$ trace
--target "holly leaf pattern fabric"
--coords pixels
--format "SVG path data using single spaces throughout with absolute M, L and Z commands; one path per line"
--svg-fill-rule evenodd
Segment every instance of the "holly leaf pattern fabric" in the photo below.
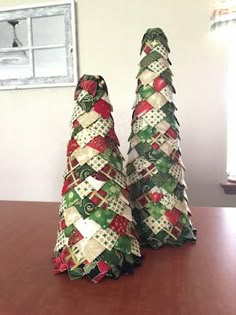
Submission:
M 185 168 L 181 159 L 179 125 L 175 115 L 176 107 L 173 102 L 173 96 L 175 90 L 172 84 L 172 73 L 170 67 L 171 63 L 168 57 L 170 51 L 167 38 L 163 31 L 159 28 L 147 29 L 143 37 L 141 49 L 141 57 L 140 66 L 137 77 L 136 101 L 133 107 L 129 152 L 129 157 L 127 167 L 130 195 L 134 218 L 137 223 L 137 230 L 142 245 L 157 249 L 166 244 L 181 246 L 187 240 L 195 241 L 194 229 L 190 220 L 190 211 L 188 205 L 184 175 Z
M 104 277 L 117 278 L 123 273 L 129 274 L 133 273 L 134 267 L 140 264 L 141 260 L 140 248 L 135 231 L 130 204 L 128 198 L 127 178 L 123 169 L 123 157 L 118 148 L 119 142 L 115 132 L 113 119 L 111 115 L 112 109 L 108 96 L 108 91 L 104 79 L 100 76 L 84 75 L 79 81 L 74 94 L 75 106 L 70 125 L 72 126 L 71 137 L 68 142 L 67 151 L 67 164 L 62 191 L 62 200 L 59 210 L 60 219 L 53 259 L 55 267 L 54 272 L 55 274 L 67 271 L 70 279 L 77 279 L 86 276 L 95 283 L 101 281 Z

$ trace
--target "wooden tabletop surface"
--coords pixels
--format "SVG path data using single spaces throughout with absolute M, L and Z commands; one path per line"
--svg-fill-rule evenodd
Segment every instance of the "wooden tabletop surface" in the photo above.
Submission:
M 193 222 L 198 230 L 198 240 L 196 244 L 188 244 L 180 248 L 163 248 L 158 251 L 150 250 L 145 250 L 143 265 L 137 269 L 134 276 L 123 276 L 118 280 L 106 279 L 96 285 L 86 278 L 70 281 L 67 274 L 54 276 L 51 258 L 56 237 L 56 231 L 58 220 L 58 203 L 6 202 L 0 202 L 0 315 L 7 315 L 65 315 L 100 315 L 155 315 L 236 315 L 236 208 L 192 208 Z

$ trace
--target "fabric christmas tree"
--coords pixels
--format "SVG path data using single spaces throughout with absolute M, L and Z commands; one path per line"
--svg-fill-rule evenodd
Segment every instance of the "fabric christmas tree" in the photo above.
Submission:
M 139 264 L 141 259 L 139 244 L 137 240 L 128 199 L 127 179 L 123 171 L 123 158 L 118 148 L 119 144 L 114 128 L 114 123 L 111 115 L 112 107 L 109 100 L 105 80 L 100 76 L 85 75 L 79 80 L 75 93 L 75 106 L 71 121 L 72 129 L 72 134 L 67 147 L 67 165 L 62 192 L 62 199 L 59 211 L 60 220 L 55 249 L 55 273 L 60 273 L 67 270 L 71 279 L 77 279 L 87 275 L 93 282 L 97 283 L 105 276 L 117 278 L 123 273 L 131 274 L 135 265 Z
M 142 40 L 140 68 L 137 77 L 138 81 L 137 86 L 130 139 L 129 158 L 127 166 L 127 172 L 129 180 L 130 198 L 134 209 L 133 214 L 137 224 L 137 230 L 140 237 L 140 241 L 143 246 L 149 246 L 153 248 L 158 248 L 165 244 L 182 245 L 185 240 L 195 240 L 193 229 L 190 219 L 190 211 L 188 207 L 188 202 L 185 190 L 186 186 L 184 179 L 184 170 L 179 144 L 179 125 L 175 115 L 176 108 L 173 102 L 173 94 L 175 90 L 172 84 L 172 73 L 170 69 L 170 62 L 168 58 L 169 48 L 166 36 L 160 28 L 148 29 Z

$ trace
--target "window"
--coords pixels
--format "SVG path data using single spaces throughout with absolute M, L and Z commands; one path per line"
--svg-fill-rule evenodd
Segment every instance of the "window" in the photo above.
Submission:
M 231 181 L 236 182 L 236 138 L 235 140 L 236 132 L 236 126 L 235 122 L 236 112 L 236 96 L 235 92 L 236 72 L 236 45 L 235 41 L 236 33 L 236 0 L 215 0 L 215 9 L 212 15 L 211 20 L 211 29 L 216 31 L 217 35 L 224 46 L 227 47 L 229 57 L 228 60 L 227 86 L 225 96 L 226 94 L 227 112 L 227 170 L 228 180 Z
M 75 10 L 73 1 L 64 1 L 17 8 L 0 11 L 0 89 L 25 88 L 51 86 L 64 86 L 75 85 L 77 81 L 76 44 L 75 35 Z
M 235 92 L 236 72 L 236 62 L 235 58 L 236 54 L 236 44 L 234 39 L 236 35 L 236 24 L 231 27 L 232 28 L 227 30 L 228 32 L 228 36 L 230 35 L 231 39 L 229 39 L 229 60 L 228 64 L 227 83 L 226 97 L 227 103 L 227 169 L 228 179 L 232 181 L 236 181 L 236 126 L 235 122 L 236 112 L 236 96 Z

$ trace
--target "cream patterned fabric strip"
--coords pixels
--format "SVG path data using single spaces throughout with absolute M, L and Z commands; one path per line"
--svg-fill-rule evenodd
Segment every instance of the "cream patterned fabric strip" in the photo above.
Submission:
M 72 157 L 75 157 L 79 164 L 79 165 L 83 165 L 84 164 L 94 157 L 100 153 L 96 150 L 88 146 L 84 148 L 79 148 L 75 150 L 72 154 Z
M 157 45 L 157 46 L 154 47 L 152 51 L 156 51 L 160 54 L 166 59 L 168 59 L 168 52 L 166 48 L 159 42 Z
M 73 205 L 72 207 L 70 207 L 64 210 L 64 216 L 66 225 L 68 226 L 72 224 L 76 221 L 80 219 L 81 217 L 81 216 L 77 210 Z
M 169 129 L 170 125 L 169 123 L 164 120 L 162 121 L 155 126 L 158 131 L 159 132 L 163 134 L 165 134 L 168 129 Z
M 158 234 L 160 231 L 164 229 L 167 230 L 169 229 L 169 226 L 171 226 L 167 220 L 162 216 L 160 219 L 156 220 L 151 216 L 148 216 L 144 221 L 149 227 L 153 232 L 154 234 Z
M 62 196 L 61 199 L 61 201 L 59 209 L 59 215 L 61 216 L 66 208 L 66 201 L 64 196 Z
M 149 84 L 151 82 L 157 77 L 158 77 L 158 74 L 148 69 L 145 69 L 139 76 L 139 78 L 143 85 L 145 86 Z
M 133 163 L 134 166 L 137 172 L 140 172 L 147 168 L 151 165 L 151 163 L 147 161 L 144 157 L 141 156 L 137 158 Z
M 125 202 L 122 201 L 118 199 L 113 197 L 110 197 L 107 199 L 108 203 L 108 210 L 111 210 L 115 212 L 120 215 L 122 215 L 125 207 L 126 207 L 126 206 Z
M 152 110 L 151 110 L 147 112 L 147 113 L 142 116 L 143 118 L 149 126 L 153 127 L 155 126 L 163 120 L 166 116 L 166 115 L 163 111 L 159 110 L 160 111 Z
M 160 60 L 155 61 L 150 64 L 149 63 L 148 69 L 149 69 L 158 75 L 158 76 L 167 69 L 169 68 L 169 63 L 163 58 L 158 59 Z
M 170 102 L 174 101 L 173 100 L 173 93 L 172 89 L 168 86 L 164 87 L 161 91 L 161 92 L 166 99 Z
M 72 126 L 74 121 L 80 116 L 84 113 L 85 113 L 84 111 L 78 103 L 76 103 L 71 119 L 70 124 L 70 126 Z
M 161 109 L 161 107 L 165 105 L 167 102 L 167 100 L 161 93 L 157 92 L 153 94 L 148 98 L 147 97 L 147 102 L 149 103 L 157 110 Z
M 89 218 L 83 219 L 82 218 L 75 222 L 74 221 L 74 225 L 78 231 L 82 234 L 84 238 L 88 239 L 92 238 L 95 234 L 95 233 L 101 229 L 101 226 Z
M 68 245 L 68 238 L 65 237 L 64 231 L 58 231 L 57 236 L 57 243 L 56 241 L 55 249 L 53 250 L 58 251 L 63 248 L 63 247 Z
M 175 205 L 176 204 L 178 199 L 177 198 L 175 195 L 170 194 L 166 193 L 161 200 L 161 203 L 168 209 L 172 209 Z
M 81 199 L 84 199 L 84 197 L 88 196 L 94 189 L 92 185 L 85 179 L 81 184 L 76 187 L 75 188 L 76 193 L 80 196 Z
M 182 167 L 180 165 L 176 164 L 175 164 L 170 168 L 169 173 L 177 180 L 179 180 L 180 177 L 182 172 Z
M 77 119 L 80 124 L 83 128 L 86 128 L 96 121 L 101 117 L 96 111 L 91 111 L 87 113 L 85 113 L 82 115 Z
M 105 229 L 100 229 L 94 236 L 97 241 L 109 250 L 113 250 L 112 249 L 114 246 L 119 237 L 119 234 L 118 234 L 109 228 Z
M 107 119 L 99 118 L 96 122 L 86 129 L 84 129 L 75 136 L 75 139 L 82 148 L 87 144 L 93 139 L 99 135 L 103 137 L 105 137 L 109 131 L 112 127 L 113 126 L 113 122 L 111 118 Z
M 136 239 L 132 239 L 131 244 L 131 252 L 135 255 L 141 257 L 140 248 L 137 240 Z
M 81 252 L 88 262 L 92 262 L 93 261 L 105 250 L 105 246 L 104 246 L 100 243 L 94 238 L 92 238 L 88 240 L 86 239 L 84 239 L 80 241 L 81 245 Z

